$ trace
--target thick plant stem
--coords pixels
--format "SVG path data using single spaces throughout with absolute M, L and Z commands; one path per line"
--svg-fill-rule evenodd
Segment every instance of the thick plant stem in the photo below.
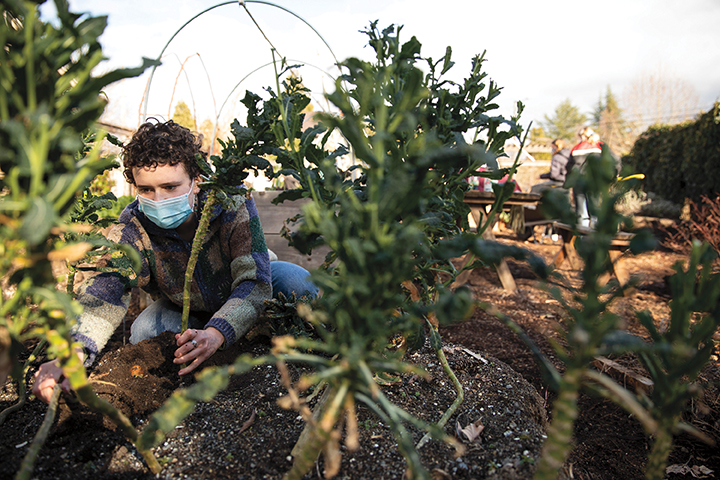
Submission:
M 138 443 L 139 435 L 129 419 L 110 403 L 97 396 L 93 390 L 90 384 L 86 385 L 76 390 L 79 398 L 83 403 L 93 410 L 111 419 L 132 442 L 145 460 L 150 471 L 154 474 L 160 473 L 161 467 L 152 452 L 148 449 L 142 449 L 138 447 Z
M 556 479 L 570 451 L 574 423 L 578 415 L 577 404 L 579 390 L 582 377 L 582 368 L 569 368 L 561 381 L 559 394 L 553 405 L 553 418 L 547 432 L 547 439 L 543 447 L 539 464 L 534 476 L 535 480 L 551 480 Z
M 304 444 L 295 458 L 292 468 L 283 476 L 283 480 L 300 480 L 311 469 L 319 455 L 323 447 L 330 439 L 330 432 L 321 431 L 319 428 L 314 428 L 306 439 Z
M 186 270 L 185 277 L 183 295 L 183 309 L 181 323 L 181 332 L 187 331 L 188 326 L 190 307 L 190 293 L 192 281 L 195 269 L 200 251 L 209 227 L 210 219 L 210 213 L 216 204 L 216 190 L 211 190 L 208 194 L 206 202 L 203 208 L 198 226 L 192 244 L 191 252 Z
M 61 391 L 60 385 L 56 384 L 53 390 L 46 414 L 40 428 L 36 434 L 30 447 L 24 458 L 19 471 L 16 475 L 16 480 L 28 480 L 31 478 L 36 460 L 40 450 L 46 441 L 50 428 L 54 421 L 56 414 L 58 402 Z
M 655 437 L 652 447 L 648 455 L 648 461 L 645 474 L 646 480 L 663 480 L 665 477 L 665 471 L 669 454 L 672 448 L 672 437 L 671 428 L 675 422 L 664 422 L 657 431 Z
M 296 454 L 292 468 L 283 476 L 283 480 L 300 480 L 311 469 L 324 447 L 331 439 L 332 431 L 343 411 L 343 407 L 348 390 L 348 385 L 344 384 L 337 391 L 332 389 L 329 394 L 325 405 L 326 409 L 322 413 L 319 420 L 313 427 L 307 436 L 302 439 L 303 443 L 298 442 L 293 450 Z
M 8 416 L 13 413 L 21 409 L 24 405 L 26 401 L 27 394 L 26 393 L 26 384 L 24 380 L 24 374 L 20 379 L 18 383 L 18 402 L 14 405 L 8 407 L 1 412 L 0 413 L 0 425 L 2 425 Z
M 292 457 L 296 457 L 300 454 L 301 450 L 308 441 L 324 410 L 330 394 L 330 389 L 323 389 L 323 396 L 318 401 L 312 414 L 312 418 L 310 421 L 306 421 L 305 425 L 298 439 L 291 452 Z

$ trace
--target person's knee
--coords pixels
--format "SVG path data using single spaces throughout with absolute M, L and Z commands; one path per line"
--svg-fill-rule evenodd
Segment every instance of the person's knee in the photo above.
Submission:
M 301 266 L 282 261 L 271 262 L 271 267 L 273 290 L 273 294 L 276 298 L 278 293 L 282 293 L 285 297 L 291 297 L 294 293 L 297 298 L 304 296 L 315 297 L 318 295 L 318 287 L 311 281 L 309 272 Z
M 138 316 L 131 325 L 130 343 L 135 344 L 154 337 L 165 331 L 179 332 L 181 328 L 182 310 L 166 299 L 161 299 L 147 306 Z
M 157 335 L 153 335 L 154 330 L 148 326 L 145 322 L 138 322 L 139 317 L 138 316 L 131 326 L 130 333 L 129 342 L 134 345 L 153 337 Z

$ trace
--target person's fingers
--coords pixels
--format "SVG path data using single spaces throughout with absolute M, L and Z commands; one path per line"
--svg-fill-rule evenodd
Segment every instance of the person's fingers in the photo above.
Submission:
M 57 382 L 55 378 L 51 376 L 47 375 L 36 375 L 36 380 L 34 385 L 32 391 L 34 395 L 45 403 L 49 403 L 51 398 L 53 389 Z
M 42 401 L 48 404 L 49 400 L 49 399 L 46 392 L 48 389 L 48 387 L 41 384 L 40 384 L 33 388 L 33 392 L 36 397 Z M 50 390 L 52 390 L 52 387 L 49 387 Z
M 176 334 L 176 341 L 178 346 L 181 346 L 186 343 L 190 342 L 198 336 L 199 331 L 194 329 L 189 329 L 181 334 Z
M 204 361 L 215 353 L 222 344 L 222 340 L 217 338 L 206 330 L 196 330 L 192 329 L 185 332 L 181 335 L 176 335 L 179 347 L 174 354 L 176 358 L 172 361 L 177 364 L 191 363 L 179 371 L 179 375 L 184 375 L 193 371 L 199 367 Z
M 189 358 L 193 358 L 192 362 L 184 368 L 179 371 L 179 375 L 185 375 L 195 370 L 207 359 L 214 353 L 217 348 L 214 349 L 209 346 L 209 342 L 204 339 L 198 343 L 198 347 L 190 352 L 187 356 Z M 175 363 L 185 363 L 183 362 L 179 362 L 177 358 Z
M 187 353 L 175 359 L 173 363 L 180 364 L 192 362 L 178 372 L 181 376 L 193 371 L 201 365 L 211 354 L 206 347 L 200 345 L 196 348 L 191 350 Z
M 38 398 L 48 404 L 52 395 L 52 390 L 62 376 L 62 371 L 55 360 L 41 365 L 34 375 L 34 381 L 32 389 L 32 393 Z
M 62 390 L 66 393 L 70 393 L 71 389 L 70 382 L 68 378 L 64 378 L 61 384 L 61 386 Z
M 184 368 L 182 369 L 178 372 L 180 376 L 182 376 L 192 372 L 193 371 L 201 365 L 207 357 L 206 357 L 202 355 L 197 357 L 196 357 L 191 363 Z
M 205 348 L 201 337 L 200 332 L 187 330 L 180 338 L 178 342 L 180 346 L 175 352 L 175 356 L 174 363 L 178 364 L 187 362 L 194 359 L 203 354 Z M 182 342 L 184 334 L 188 333 L 184 342 Z
M 181 357 L 184 357 L 191 353 L 192 351 L 196 349 L 192 343 L 188 342 L 183 344 L 177 349 L 176 348 L 175 355 L 176 359 L 181 359 Z
M 179 337 L 177 343 L 179 347 L 175 352 L 176 359 L 181 361 L 176 363 L 181 363 L 187 361 L 182 359 L 195 351 L 195 354 L 190 357 L 194 359 L 196 355 L 202 352 L 203 348 L 203 342 L 201 336 L 198 331 L 193 337 L 191 332 L 188 336 L 184 334 L 191 331 L 189 329 Z
M 175 352 L 175 359 L 172 361 L 175 363 L 183 363 L 194 358 L 194 356 L 190 356 L 194 350 L 191 343 L 186 343 L 179 347 Z

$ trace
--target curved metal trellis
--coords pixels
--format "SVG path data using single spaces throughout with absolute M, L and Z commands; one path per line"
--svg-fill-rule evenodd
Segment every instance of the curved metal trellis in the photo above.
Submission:
M 251 76 L 264 68 L 271 66 L 276 62 L 270 61 L 252 70 L 239 81 L 232 89 L 223 102 L 220 108 L 216 113 L 215 123 L 214 121 L 213 140 L 210 150 L 210 154 L 213 154 L 214 141 L 217 131 L 220 116 L 226 104 L 241 84 Z M 330 73 L 321 68 L 311 64 L 297 60 L 287 59 L 288 62 L 301 62 L 305 66 L 309 66 L 322 72 L 334 81 L 337 79 L 330 74 Z
M 162 58 L 169 45 L 182 30 L 193 21 L 202 15 L 216 8 L 227 5 L 233 4 L 237 4 L 244 7 L 246 3 L 257 3 L 275 7 L 288 13 L 300 20 L 305 24 L 318 36 L 328 49 L 336 64 L 339 68 L 339 62 L 331 47 L 324 38 L 312 25 L 299 15 L 284 7 L 268 1 L 262 0 L 233 0 L 219 3 L 204 10 L 195 15 L 182 25 L 178 30 L 174 32 L 161 51 L 157 58 L 158 62 Z M 157 66 L 153 66 L 151 70 L 144 94 L 143 102 L 142 121 L 147 120 L 147 112 L 152 82 Z M 250 75 L 260 69 L 265 67 L 266 64 L 250 72 L 232 91 Z M 219 120 L 220 112 L 217 112 L 214 129 L 217 130 L 217 124 Z

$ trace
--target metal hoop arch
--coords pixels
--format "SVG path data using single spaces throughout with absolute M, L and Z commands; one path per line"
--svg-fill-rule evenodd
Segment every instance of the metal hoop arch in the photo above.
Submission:
M 233 4 L 237 4 L 242 6 L 247 3 L 257 3 L 275 7 L 288 13 L 304 23 L 319 37 L 326 46 L 332 55 L 336 65 L 340 68 L 338 59 L 330 46 L 324 38 L 311 24 L 294 12 L 284 7 L 268 1 L 262 0 L 233 0 L 231 1 L 221 2 L 202 11 L 191 18 L 180 27 L 169 39 L 156 59 L 160 61 L 165 51 L 174 38 L 188 25 L 193 21 L 202 15 L 216 8 L 227 5 Z M 142 117 L 144 122 L 147 118 L 147 112 L 152 82 L 157 65 L 154 65 L 151 70 L 149 79 L 145 91 Z
M 210 154 L 214 153 L 213 152 L 215 142 L 214 141 L 220 117 L 221 114 L 228 101 L 242 83 L 252 75 L 265 68 L 274 64 L 275 62 L 271 61 L 260 66 L 252 70 L 237 83 L 226 97 L 216 114 L 213 133 L 213 141 L 210 148 Z M 288 62 L 298 62 L 303 64 L 303 66 L 309 66 L 318 70 L 326 75 L 334 81 L 337 79 L 330 74 L 330 73 L 321 68 L 311 64 L 299 61 L 300 60 L 287 59 Z

